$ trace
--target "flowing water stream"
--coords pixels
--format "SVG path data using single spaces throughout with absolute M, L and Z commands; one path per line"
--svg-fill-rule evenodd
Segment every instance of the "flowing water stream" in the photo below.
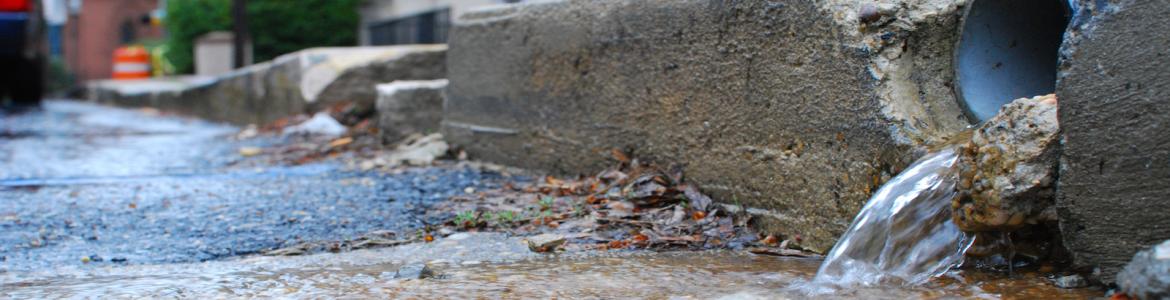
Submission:
M 927 154 L 881 187 L 870 199 L 845 233 L 826 257 L 813 281 L 800 287 L 814 293 L 825 293 L 833 291 L 834 287 L 871 286 L 882 284 L 918 285 L 947 271 L 962 262 L 964 252 L 972 243 L 974 238 L 958 229 L 951 221 L 950 212 L 951 200 L 956 194 L 958 156 L 954 149 L 949 148 Z
M 810 280 L 816 272 L 820 259 L 762 256 L 732 251 L 658 253 L 641 251 L 591 251 L 551 255 L 531 253 L 519 238 L 490 233 L 456 234 L 431 243 L 294 257 L 248 257 L 203 263 L 69 268 L 28 273 L 0 273 L 0 299 L 53 299 L 194 298 L 215 299 L 260 298 L 328 299 L 333 298 L 420 299 L 809 299 L 803 292 L 786 289 L 792 282 Z M 999 274 L 965 270 L 947 272 L 918 286 L 879 285 L 854 287 L 815 297 L 821 299 L 1080 299 L 1102 295 L 1101 291 L 1086 289 L 1058 289 L 1040 275 L 1022 273 L 1012 279 Z M 404 278 L 398 275 L 404 267 L 426 263 L 438 276 L 426 279 Z

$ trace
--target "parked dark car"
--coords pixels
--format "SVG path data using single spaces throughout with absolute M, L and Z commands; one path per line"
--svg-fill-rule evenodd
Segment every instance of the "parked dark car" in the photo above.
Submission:
M 39 1 L 33 0 L 0 0 L 0 105 L 10 100 L 13 105 L 34 105 L 40 102 L 44 85 L 45 53 L 43 43 L 40 42 L 43 30 L 43 19 L 39 9 Z

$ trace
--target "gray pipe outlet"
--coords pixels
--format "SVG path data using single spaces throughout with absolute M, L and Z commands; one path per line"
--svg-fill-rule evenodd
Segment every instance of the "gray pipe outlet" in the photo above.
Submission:
M 974 123 L 979 123 L 995 115 L 1001 106 L 1017 98 L 1054 93 L 1059 49 L 1071 12 L 1070 3 L 1065 0 L 974 0 L 967 6 L 963 19 L 961 37 L 956 49 L 954 60 L 956 80 L 955 93 L 968 118 Z

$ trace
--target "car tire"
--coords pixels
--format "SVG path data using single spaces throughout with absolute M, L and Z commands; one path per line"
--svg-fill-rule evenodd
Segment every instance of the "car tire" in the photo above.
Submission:
M 18 70 L 15 74 L 11 74 L 11 79 L 8 91 L 15 105 L 36 105 L 40 103 L 42 99 L 44 88 L 44 66 L 41 59 L 36 59 L 23 59 L 18 62 L 19 67 L 14 69 Z
M 9 100 L 10 91 L 14 83 L 15 78 L 14 74 L 18 72 L 19 64 L 18 59 L 0 56 L 0 64 L 7 66 L 13 66 L 9 68 L 0 68 L 0 105 L 6 104 Z

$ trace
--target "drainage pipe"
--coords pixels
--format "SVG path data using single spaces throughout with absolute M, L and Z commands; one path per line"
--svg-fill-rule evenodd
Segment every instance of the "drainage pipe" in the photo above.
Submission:
M 965 10 L 961 28 L 961 35 L 954 55 L 955 79 L 954 91 L 970 122 L 977 124 L 995 115 L 1001 106 L 1015 99 L 1054 93 L 1059 50 L 1072 10 L 1069 0 L 972 0 Z

